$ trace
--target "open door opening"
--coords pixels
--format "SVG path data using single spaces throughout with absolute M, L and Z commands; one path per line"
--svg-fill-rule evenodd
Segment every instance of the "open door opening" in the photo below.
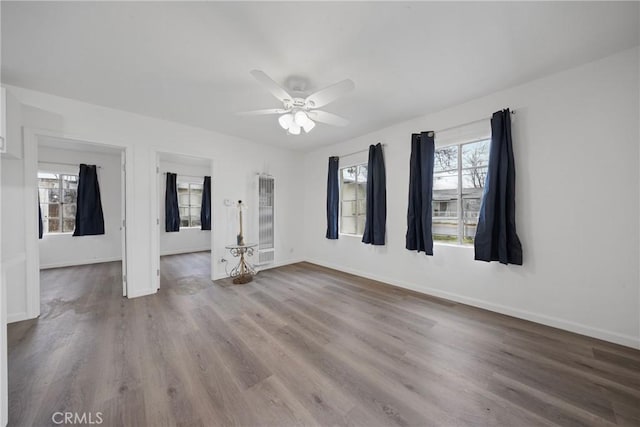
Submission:
M 38 151 L 37 182 L 42 234 L 39 243 L 40 293 L 42 313 L 56 309 L 55 301 L 65 301 L 71 298 L 81 298 L 91 293 L 117 292 L 127 296 L 126 233 L 126 199 L 125 152 L 121 148 L 55 137 L 38 136 Z M 88 209 L 94 209 L 88 219 L 93 225 L 86 230 L 78 230 L 76 218 L 87 218 Z M 82 173 L 80 165 L 87 165 Z
M 157 289 L 172 287 L 178 290 L 187 290 L 208 286 L 212 277 L 212 237 L 214 225 L 212 218 L 211 191 L 212 160 L 208 159 L 162 152 L 157 154 L 157 215 L 156 219 L 157 229 Z

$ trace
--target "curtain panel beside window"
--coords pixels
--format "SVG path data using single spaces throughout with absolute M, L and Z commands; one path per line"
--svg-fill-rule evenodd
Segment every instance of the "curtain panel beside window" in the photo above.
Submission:
M 165 208 L 165 232 L 178 232 L 180 228 L 180 217 L 178 204 L 177 185 L 177 174 L 167 172 L 166 175 Z
M 435 147 L 433 131 L 416 134 L 412 134 L 411 147 L 409 193 L 407 220 L 406 247 L 409 250 L 424 251 L 426 255 L 433 255 L 432 218 L 432 197 Z
M 387 210 L 386 201 L 386 176 L 382 144 L 378 143 L 377 145 L 370 145 L 369 150 L 367 180 L 366 205 L 366 215 L 365 226 L 362 241 L 364 243 L 376 245 L 385 245 L 386 221 Z
M 338 239 L 338 227 L 339 205 L 339 157 L 333 156 L 328 158 L 327 198 L 326 205 L 327 213 L 327 222 L 326 239 Z
M 200 216 L 201 222 L 201 230 L 211 230 L 211 176 L 205 176 L 204 178 L 202 196 Z
M 42 211 L 40 203 L 40 197 L 38 193 L 38 203 L 39 223 L 39 239 L 42 239 L 43 237 L 43 233 L 44 229 L 42 215 Z
M 104 219 L 97 173 L 97 167 L 94 165 L 80 164 L 77 192 L 77 198 L 74 236 L 97 235 L 105 234 L 104 225 Z
M 515 168 L 512 142 L 510 109 L 494 112 L 491 122 L 492 133 L 488 171 L 478 219 L 477 231 L 475 237 L 475 259 L 489 262 L 498 261 L 503 264 L 511 264 L 522 265 L 522 246 L 516 232 L 515 215 Z

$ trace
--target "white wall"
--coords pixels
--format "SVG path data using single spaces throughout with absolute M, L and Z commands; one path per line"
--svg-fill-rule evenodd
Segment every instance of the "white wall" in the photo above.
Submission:
M 7 318 L 9 322 L 26 319 L 27 311 L 27 304 L 24 286 L 26 274 L 24 270 L 26 262 L 25 225 L 23 212 L 24 196 L 23 190 L 24 186 L 24 177 L 21 159 L 14 159 L 3 157 L 1 161 L 2 165 L 1 176 L 2 188 L 2 237 L 1 242 L 2 250 L 2 277 L 7 297 Z
M 62 168 L 69 168 L 77 174 L 78 168 L 70 167 L 63 164 L 94 164 L 100 166 L 98 170 L 98 178 L 105 224 L 105 235 L 73 237 L 71 233 L 61 233 L 45 234 L 39 242 L 40 260 L 40 268 L 48 268 L 122 260 L 121 233 L 121 160 L 120 153 L 109 154 L 92 152 L 89 146 L 86 151 L 68 150 L 41 146 L 38 150 L 38 160 L 41 165 L 39 169 L 48 170 L 60 163 Z
M 158 196 L 160 219 L 160 254 L 165 255 L 203 251 L 207 251 L 211 249 L 211 231 L 207 230 L 201 230 L 200 227 L 194 228 L 187 228 L 181 227 L 179 232 L 165 232 L 165 212 L 164 205 L 166 186 L 166 172 L 176 173 L 178 182 L 195 182 L 202 183 L 205 176 L 211 176 L 211 167 L 205 165 L 181 163 L 178 161 L 166 161 L 161 158 L 159 163 L 160 171 L 159 187 L 160 189 Z M 212 228 L 216 225 L 212 223 Z
M 252 194 L 255 174 L 266 170 L 280 179 L 276 202 L 280 209 L 277 223 L 276 264 L 284 264 L 299 259 L 302 248 L 302 219 L 297 208 L 302 189 L 301 176 L 301 154 L 179 124 L 98 106 L 8 85 L 7 90 L 14 94 L 23 105 L 21 124 L 27 128 L 26 135 L 44 129 L 55 132 L 57 136 L 89 142 L 117 145 L 127 150 L 127 190 L 131 203 L 127 204 L 128 297 L 133 297 L 156 293 L 155 271 L 158 267 L 151 250 L 151 243 L 158 234 L 155 214 L 156 202 L 156 157 L 158 152 L 176 152 L 186 156 L 214 158 L 212 206 L 214 224 L 226 224 L 227 211 L 223 204 L 224 199 L 246 199 Z M 19 178 L 26 163 L 36 161 L 30 155 L 30 148 L 26 145 L 24 161 L 7 160 L 3 165 L 3 200 L 12 199 L 23 207 L 35 192 L 35 181 L 27 185 Z M 3 259 L 15 255 L 25 239 L 25 217 L 12 218 L 11 228 L 2 230 Z M 22 262 L 19 278 L 11 283 L 16 288 L 8 297 L 9 316 L 15 314 L 13 321 L 24 317 L 19 313 L 34 296 L 28 297 L 25 285 L 25 268 Z M 222 234 L 214 240 L 213 251 L 218 259 L 224 254 L 230 259 L 224 247 L 229 243 Z M 213 267 L 215 277 L 224 277 L 224 266 L 218 262 Z M 33 144 L 32 138 L 25 138 L 25 145 Z
M 305 245 L 307 258 L 313 262 L 473 305 L 628 345 L 640 346 L 639 313 L 639 159 L 638 98 L 639 81 L 638 50 L 632 49 L 592 63 L 436 113 L 405 122 L 355 139 L 307 154 L 305 158 Z M 473 261 L 473 248 L 435 245 L 433 258 L 405 250 L 405 239 L 411 133 L 446 128 L 483 118 L 504 107 L 514 108 L 513 135 L 517 175 L 517 224 L 524 251 L 524 267 Z M 374 247 L 362 244 L 358 238 L 342 236 L 337 241 L 324 238 L 327 157 L 364 149 L 377 142 L 385 143 L 388 215 L 386 247 Z

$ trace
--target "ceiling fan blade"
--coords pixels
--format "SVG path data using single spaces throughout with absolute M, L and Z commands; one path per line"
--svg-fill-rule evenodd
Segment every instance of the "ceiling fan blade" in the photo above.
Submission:
M 283 88 L 278 84 L 264 72 L 260 70 L 252 70 L 250 73 L 253 77 L 266 87 L 276 98 L 283 102 L 291 102 L 293 99 L 284 88 Z
M 349 121 L 346 119 L 337 115 L 323 111 L 317 110 L 309 111 L 308 114 L 309 118 L 318 122 L 319 122 L 331 125 L 344 127 L 348 125 Z
M 260 115 L 279 114 L 283 114 L 289 112 L 289 110 L 283 109 L 262 109 L 260 110 L 256 110 L 250 111 L 240 112 L 236 113 L 239 115 L 246 116 Z
M 317 108 L 326 105 L 354 89 L 355 85 L 353 81 L 349 79 L 346 79 L 342 81 L 318 91 L 308 96 L 305 101 L 310 108 Z

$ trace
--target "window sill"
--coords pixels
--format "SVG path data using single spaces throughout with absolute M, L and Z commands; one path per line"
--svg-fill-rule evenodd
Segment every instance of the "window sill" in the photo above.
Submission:
M 444 242 L 434 241 L 434 246 L 440 246 L 455 247 L 460 248 L 473 249 L 475 245 L 471 244 L 466 244 L 454 243 Z
M 364 236 L 362 235 L 353 234 L 347 233 L 339 233 L 339 236 L 344 236 L 352 238 L 358 238 L 360 239 Z
M 43 238 L 49 236 L 58 236 L 73 235 L 73 232 L 57 232 L 55 233 L 43 233 Z

